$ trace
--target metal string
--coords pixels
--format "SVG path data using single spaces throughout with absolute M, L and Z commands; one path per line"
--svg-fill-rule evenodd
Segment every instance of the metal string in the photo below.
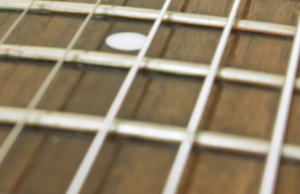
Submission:
M 4 43 L 12 32 L 24 17 L 27 13 L 30 8 L 35 2 L 37 0 L 32 0 L 28 7 L 24 10 L 23 11 L 22 13 L 15 21 L 6 32 L 2 38 L 1 38 L 0 42 L 0 46 Z M 2 147 L 0 149 L 0 166 L 2 162 L 4 157 L 5 157 L 6 153 L 9 149 L 6 152 L 6 148 L 5 150 L 4 148 L 2 152 L 2 148 L 4 144 L 5 146 L 5 141 L 2 145 Z M 7 143 L 6 145 L 8 145 Z
M 299 17 L 297 27 L 296 36 L 295 36 L 291 54 L 290 57 L 287 73 L 286 74 L 284 86 L 282 92 L 278 110 L 274 127 L 273 132 L 272 138 L 266 164 L 264 171 L 262 182 L 260 190 L 260 194 L 270 194 L 274 193 L 276 182 L 279 164 L 280 164 L 280 160 L 281 150 L 286 128 L 287 124 L 290 107 L 294 88 L 295 79 L 297 72 L 298 64 L 299 60 L 300 44 L 300 15 Z
M 269 194 L 273 193 L 276 180 L 277 171 L 280 160 L 280 153 L 288 116 L 291 100 L 299 56 L 300 34 L 299 28 L 297 29 L 296 36 L 294 41 L 293 50 L 290 58 L 289 67 L 286 77 L 286 79 L 280 102 L 280 106 L 278 110 L 273 136 L 264 174 L 260 194 Z M 88 16 L 75 35 L 67 48 L 63 57 L 58 61 L 37 93 L 27 108 L 27 110 L 24 116 L 23 122 L 18 122 L 6 140 L 10 139 L 11 144 L 4 142 L 0 150 L 0 164 L 11 146 L 25 124 L 28 117 L 43 95 L 58 71 L 67 55 L 78 39 L 83 30 L 95 11 L 96 7 L 100 4 L 100 0 L 99 0 L 93 10 Z M 184 145 L 188 140 L 193 139 L 189 132 L 192 126 L 194 126 L 191 121 L 197 121 L 193 117 L 200 100 L 201 96 L 204 91 L 205 82 L 203 88 L 189 124 L 188 131 L 188 137 L 182 144 L 178 153 L 174 166 L 175 166 L 178 156 L 181 150 L 187 151 L 184 164 L 185 165 L 189 151 L 191 146 Z M 0 46 L 4 43 L 8 37 L 23 18 L 36 0 L 33 0 L 27 8 L 23 12 L 0 40 Z M 201 119 L 207 100 L 201 100 L 205 101 L 203 110 L 197 115 L 200 116 L 194 129 L 196 129 Z M 123 101 L 123 98 L 120 103 L 119 107 L 112 105 L 111 109 L 115 109 L 116 114 L 110 119 L 113 120 L 119 109 Z M 208 90 L 207 99 L 209 94 L 215 76 L 214 75 L 212 81 L 210 88 Z M 125 90 L 122 92 L 122 87 L 119 93 L 124 93 L 124 97 L 128 91 Z M 3 152 L 3 147 L 8 147 L 7 151 Z M 223 51 L 220 55 L 218 65 L 221 59 Z M 16 135 L 10 135 L 15 131 L 20 131 L 14 134 Z M 165 189 L 165 193 L 175 193 L 173 192 L 169 192 Z M 124 85 L 128 85 L 125 79 Z M 106 128 L 109 129 L 109 123 Z M 110 115 L 108 112 L 107 119 Z M 117 101 L 119 94 L 115 100 Z M 185 149 L 181 149 L 182 147 L 186 147 Z M 208 75 L 205 81 L 208 80 Z M 299 27 L 300 22 L 299 20 L 298 27 Z M 130 82 L 128 89 L 132 82 Z M 222 35 L 224 35 L 225 29 Z M 220 40 L 219 47 L 221 44 Z M 215 58 L 217 55 L 216 51 Z M 225 49 L 226 41 L 224 47 Z M 227 27 L 229 20 L 226 26 Z M 135 73 L 132 79 L 133 80 Z M 214 60 L 212 64 L 213 66 Z M 136 70 L 137 73 L 138 68 Z M 128 76 L 129 78 L 130 72 Z
M 81 25 L 80 27 L 76 33 L 67 47 L 63 55 L 57 62 L 50 72 L 47 76 L 43 83 L 27 107 L 25 113 L 22 118 L 17 123 L 11 131 L 8 136 L 5 140 L 0 149 L 0 165 L 1 165 L 5 157 L 20 133 L 25 124 L 33 110 L 34 110 L 36 106 L 43 96 L 62 65 L 65 59 L 85 28 L 87 24 L 93 15 L 98 5 L 100 4 L 101 0 L 98 0 L 92 10 Z
M 15 28 L 20 22 L 24 17 L 30 8 L 35 2 L 37 0 L 32 0 L 28 7 L 24 10 L 23 11 L 21 15 L 17 18 L 13 24 L 7 31 L 1 39 L 0 42 L 0 46 L 4 43 L 9 36 Z
M 226 25 L 224 29 L 221 37 L 216 51 L 213 58 L 210 68 L 205 80 L 197 101 L 196 105 L 194 109 L 187 128 L 186 138 L 182 142 L 176 157 L 163 192 L 165 194 L 175 194 L 177 191 L 189 154 L 194 141 L 196 131 L 199 124 L 202 118 L 213 83 L 227 42 L 234 20 L 241 0 L 235 0 L 232 8 Z
M 79 193 L 96 158 L 98 153 L 100 150 L 108 133 L 110 127 L 117 114 L 132 83 L 135 77 L 141 63 L 155 35 L 159 27 L 162 20 L 163 16 L 167 9 L 171 1 L 172 0 L 166 0 L 157 18 L 148 35 L 146 40 L 137 57 L 134 63 L 126 77 L 117 95 L 106 116 L 102 126 L 99 126 L 99 130 L 81 164 L 71 184 L 68 189 L 67 194 L 77 194 Z

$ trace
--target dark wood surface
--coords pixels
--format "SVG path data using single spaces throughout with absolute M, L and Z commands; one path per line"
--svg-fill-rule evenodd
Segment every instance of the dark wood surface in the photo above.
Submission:
M 64 132 L 41 128 L 26 127 L 19 138 L 0 169 L 0 192 L 27 194 L 57 194 L 65 192 L 93 138 L 92 134 Z M 102 193 L 119 194 L 147 193 L 152 194 L 161 193 L 177 151 L 178 145 L 111 136 L 109 135 L 81 193 L 87 194 Z M 280 90 L 221 81 L 216 81 L 199 128 L 214 131 L 270 139 L 280 96 Z M 202 84 L 203 78 L 194 78 L 140 71 L 135 80 L 118 115 L 119 118 L 181 126 L 186 126 L 190 117 Z M 90 67 L 79 64 L 65 64 L 37 108 L 42 109 L 81 113 L 105 116 L 128 70 L 97 67 Z M 189 159 L 179 193 L 228 194 L 253 194 L 258 192 L 265 158 L 234 154 L 198 148 L 194 148 Z M 285 74 L 293 40 L 292 38 L 233 31 L 230 36 L 221 64 L 223 66 L 280 74 Z M 152 57 L 195 62 L 210 63 L 223 30 L 219 29 L 164 23 L 160 28 L 146 56 Z M 84 16 L 28 13 L 5 44 L 16 44 L 65 48 L 84 19 Z M 39 61 L 29 61 L 0 58 L 0 105 L 6 106 L 25 107 L 33 96 L 54 63 Z M 148 21 L 141 21 L 104 17 L 106 18 L 93 18 L 74 48 L 80 49 L 136 55 L 138 52 L 122 52 L 109 48 L 104 41 L 107 36 L 116 32 L 131 31 L 147 34 L 153 23 Z M 291 0 L 242 0 L 237 18 L 292 25 L 297 22 L 300 2 Z M 228 16 L 233 0 L 173 0 L 169 10 L 221 16 Z M 298 194 L 300 190 L 300 172 L 299 163 L 282 160 L 276 190 L 277 194 Z M 300 145 L 300 93 L 294 92 L 291 110 L 285 142 Z M 164 1 L 152 0 L 104 0 L 103 3 L 124 6 L 160 9 Z M 0 11 L 0 36 L 2 36 L 20 12 Z M 0 125 L 0 141 L 2 142 L 12 127 L 8 125 Z M 68 2 L 82 2 L 95 3 L 95 0 L 68 0 Z

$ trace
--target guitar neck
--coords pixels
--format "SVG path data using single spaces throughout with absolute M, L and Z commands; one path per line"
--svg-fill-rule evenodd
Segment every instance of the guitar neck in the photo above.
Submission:
M 104 143 L 97 148 L 96 158 L 83 183 L 80 193 L 173 193 L 166 189 L 170 179 L 178 177 L 179 183 L 169 183 L 179 193 L 248 194 L 263 192 L 263 177 L 267 175 L 268 157 L 270 144 L 279 145 L 278 168 L 272 168 L 274 183 L 265 184 L 274 188 L 274 193 L 299 194 L 298 180 L 300 155 L 299 118 L 300 112 L 298 108 L 300 81 L 297 77 L 298 70 L 292 69 L 293 56 L 297 60 L 297 48 L 293 42 L 297 40 L 298 1 L 246 0 L 240 2 L 233 24 L 229 23 L 236 1 L 196 0 L 172 0 L 167 10 L 145 55 L 137 63 L 137 57 L 143 47 L 133 50 L 116 49 L 108 44 L 107 38 L 127 32 L 137 33 L 147 38 L 164 5 L 164 1 L 151 0 L 103 0 L 98 7 L 95 0 L 40 1 L 22 0 L 0 1 L 0 39 L 8 35 L 0 47 L 0 143 L 0 193 L 42 194 L 66 193 L 69 189 L 97 134 L 105 134 Z M 140 67 L 112 122 L 107 122 L 107 115 L 127 76 L 136 63 Z M 213 75 L 213 85 L 207 94 L 208 102 L 203 104 L 204 111 L 202 116 L 197 117 L 198 124 L 192 134 L 189 130 L 191 117 L 199 110 L 196 105 L 207 78 Z M 61 66 L 35 105 L 29 108 L 48 75 L 60 61 Z M 282 126 L 284 141 L 277 141 L 271 136 L 280 118 L 287 118 L 287 123 Z M 23 126 L 1 161 L 2 149 L 17 126 Z M 183 166 L 183 174 L 172 174 L 173 164 L 179 158 L 188 161 Z M 185 158 L 177 156 L 186 141 L 193 146 Z M 291 102 L 291 106 L 281 101 L 289 87 L 292 92 L 287 97 Z M 220 60 L 216 73 L 212 74 L 211 66 L 216 57 Z M 220 47 L 224 36 L 224 52 L 217 56 L 216 52 Z M 88 21 L 81 34 L 77 34 L 84 22 Z M 21 18 L 13 30 L 8 34 L 17 18 Z M 279 116 L 281 106 L 286 110 L 284 116 Z M 228 39 L 224 34 L 226 28 L 230 30 Z M 286 84 L 286 77 L 291 77 L 291 84 Z M 75 44 L 70 46 L 73 39 Z

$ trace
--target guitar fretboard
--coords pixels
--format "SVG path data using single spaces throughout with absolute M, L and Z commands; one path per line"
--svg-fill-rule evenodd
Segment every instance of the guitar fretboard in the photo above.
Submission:
M 299 167 L 292 162 L 300 160 L 297 132 L 297 92 L 300 87 L 300 80 L 296 77 L 299 57 L 300 32 L 298 28 L 298 9 L 283 9 L 288 3 L 290 7 L 296 7 L 296 2 L 280 2 L 277 7 L 264 2 L 235 0 L 226 2 L 191 0 L 168 0 L 164 2 L 137 1 L 133 0 L 109 2 L 75 2 L 15 0 L 0 2 L 1 15 L 3 24 L 1 28 L 0 53 L 2 57 L 2 82 L 0 86 L 0 122 L 11 131 L 4 130 L 0 150 L 1 179 L 7 178 L 7 169 L 15 169 L 7 182 L 3 183 L 3 193 L 41 193 L 40 183 L 46 187 L 56 187 L 48 193 L 65 192 L 69 194 L 95 192 L 122 193 L 143 192 L 172 194 L 177 192 L 240 193 L 254 193 L 267 194 L 286 192 L 287 188 L 284 178 L 287 169 L 282 174 L 279 168 L 293 169 Z M 146 35 L 146 39 L 139 51 L 122 51 L 111 48 L 104 40 L 111 34 L 133 31 Z M 113 158 L 114 151 L 108 145 L 115 141 L 113 136 L 130 142 L 130 153 L 119 154 L 120 159 Z M 103 170 L 109 163 L 119 161 L 119 166 L 107 171 Z M 34 143 L 32 148 L 25 143 L 22 151 L 22 138 L 26 137 Z M 52 157 L 50 151 L 43 153 L 43 149 L 53 149 L 54 144 L 60 146 Z M 44 160 L 54 161 L 59 158 L 58 164 L 49 166 Z M 139 157 L 152 158 L 140 163 Z M 136 162 L 128 165 L 127 157 Z M 196 159 L 193 149 L 193 145 L 198 151 Z M 256 156 L 267 156 L 265 161 Z M 43 175 L 46 180 L 35 180 Z M 289 193 L 300 191 L 295 187 Z M 19 164 L 20 159 L 24 159 L 24 165 Z M 58 166 L 55 174 L 50 171 Z M 138 151 L 143 144 L 149 144 L 142 149 Z M 196 167 L 190 163 L 196 161 Z M 132 190 L 124 191 L 128 186 Z M 288 160 L 282 162 L 281 157 Z

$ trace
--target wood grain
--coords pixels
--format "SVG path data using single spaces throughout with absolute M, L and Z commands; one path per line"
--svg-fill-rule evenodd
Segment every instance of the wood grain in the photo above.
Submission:
M 5 162 L 0 168 L 0 191 L 7 193 L 33 194 L 37 193 L 64 193 L 68 186 L 93 138 L 92 134 L 71 133 L 39 128 L 26 128 L 17 141 Z M 109 136 L 95 163 L 82 192 L 87 193 L 161 193 L 179 145 Z M 247 85 L 216 81 L 199 128 L 214 131 L 270 139 L 280 96 L 280 90 Z M 118 115 L 119 118 L 182 126 L 186 127 L 204 79 L 170 75 L 141 71 L 137 76 Z M 181 183 L 179 193 L 228 194 L 252 194 L 258 192 L 261 177 L 265 162 L 264 157 L 251 157 L 240 154 L 233 154 L 194 147 Z M 42 109 L 100 115 L 105 116 L 128 70 L 65 64 L 38 107 Z M 228 41 L 221 65 L 224 66 L 285 75 L 293 38 L 233 31 Z M 220 29 L 163 23 L 146 56 L 184 61 L 210 63 L 222 32 Z M 29 13 L 5 43 L 10 44 L 32 45 L 65 48 L 84 19 L 83 16 Z M 1 58 L 0 63 L 0 105 L 25 107 L 54 63 L 38 61 L 29 61 Z M 98 17 L 92 19 L 75 46 L 76 49 L 90 50 L 134 55 L 138 52 L 125 52 L 112 49 L 105 44 L 105 38 L 110 34 L 126 31 L 131 31 L 147 34 L 153 22 L 113 18 Z M 242 0 L 237 18 L 247 19 L 291 25 L 295 25 L 299 9 L 299 1 L 279 0 Z M 233 1 L 201 0 L 174 0 L 168 10 L 223 16 L 228 16 Z M 282 161 L 276 189 L 276 194 L 298 194 L 300 189 L 298 183 L 300 171 L 298 162 Z M 300 144 L 299 118 L 300 94 L 295 92 L 293 98 L 285 142 L 289 143 Z M 108 4 L 157 9 L 161 8 L 163 1 L 135 0 L 104 0 L 102 4 Z M 0 13 L 0 35 L 3 35 L 19 13 L 4 11 Z M 2 142 L 11 126 L 0 126 L 0 141 Z M 68 0 L 68 2 L 80 2 L 95 3 L 95 0 Z

